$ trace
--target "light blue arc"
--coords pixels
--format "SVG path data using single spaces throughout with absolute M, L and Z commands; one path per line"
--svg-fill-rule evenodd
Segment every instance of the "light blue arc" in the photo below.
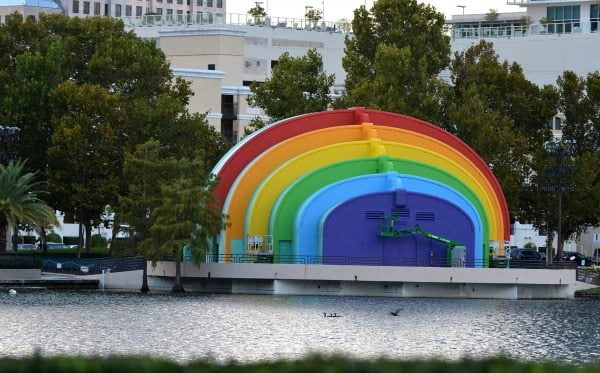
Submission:
M 343 180 L 325 187 L 311 195 L 301 206 L 295 216 L 294 227 L 293 252 L 300 256 L 322 256 L 322 226 L 327 215 L 338 205 L 353 198 L 368 194 L 393 191 L 397 189 L 405 189 L 409 192 L 415 192 L 433 196 L 454 204 L 468 216 L 474 227 L 475 233 L 473 250 L 475 262 L 480 263 L 483 258 L 483 225 L 481 217 L 470 201 L 454 189 L 433 180 L 412 175 L 402 174 L 392 171 L 381 174 L 364 175 Z

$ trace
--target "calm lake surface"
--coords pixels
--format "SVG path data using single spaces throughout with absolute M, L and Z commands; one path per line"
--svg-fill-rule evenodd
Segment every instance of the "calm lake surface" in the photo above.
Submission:
M 137 354 L 161 356 L 182 361 L 208 356 L 221 361 L 231 360 L 250 361 L 280 358 L 297 358 L 311 352 L 351 354 L 360 357 L 428 358 L 432 356 L 453 359 L 465 356 L 482 357 L 501 353 L 524 359 L 550 359 L 571 362 L 600 361 L 600 301 L 538 301 L 458 300 L 299 296 L 195 295 L 178 296 L 95 293 L 20 293 L 13 297 L 3 292 L 0 296 L 0 355 L 30 355 L 37 349 L 47 355 L 59 354 L 78 355 Z M 324 312 L 343 316 L 336 318 L 323 317 Z M 398 317 L 391 316 L 390 311 L 401 309 Z

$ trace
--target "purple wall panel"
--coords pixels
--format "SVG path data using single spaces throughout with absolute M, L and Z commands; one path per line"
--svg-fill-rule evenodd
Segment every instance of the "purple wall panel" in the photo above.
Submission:
M 446 257 L 446 245 L 421 236 L 412 236 L 397 238 L 382 237 L 378 235 L 382 221 L 378 216 L 390 216 L 392 211 L 408 214 L 397 222 L 397 227 L 411 227 L 418 226 L 432 233 L 464 243 L 467 247 L 467 260 L 474 260 L 474 227 L 468 216 L 453 204 L 435 197 L 421 194 L 401 191 L 399 196 L 397 192 L 386 192 L 367 195 L 355 198 L 341 204 L 329 213 L 323 226 L 323 256 L 341 256 L 366 258 L 362 263 L 358 259 L 357 264 L 367 264 L 370 260 L 384 260 L 395 265 L 415 265 L 414 261 L 400 261 L 396 259 L 418 259 L 422 264 L 433 258 L 435 263 L 441 263 Z

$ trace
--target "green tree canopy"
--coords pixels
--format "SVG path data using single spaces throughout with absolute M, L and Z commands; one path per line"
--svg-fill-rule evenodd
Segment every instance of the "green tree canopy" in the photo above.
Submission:
M 292 57 L 287 51 L 279 57 L 277 65 L 273 68 L 272 76 L 263 83 L 255 82 L 251 86 L 252 95 L 248 96 L 248 103 L 263 109 L 265 113 L 273 122 L 301 114 L 326 110 L 331 102 L 330 90 L 334 82 L 334 75 L 328 75 L 322 71 L 323 67 L 322 57 L 314 49 L 310 49 L 305 56 L 297 57 Z
M 85 224 L 88 237 L 92 225 L 97 224 L 106 206 L 116 204 L 118 195 L 125 193 L 127 182 L 122 176 L 124 154 L 133 152 L 136 146 L 154 138 L 177 158 L 202 156 L 206 168 L 218 160 L 227 147 L 225 140 L 208 126 L 203 116 L 189 113 L 186 108 L 191 91 L 188 83 L 173 76 L 164 55 L 152 40 L 143 40 L 124 30 L 122 22 L 111 18 L 94 17 L 85 19 L 41 14 L 39 21 L 25 20 L 17 14 L 7 17 L 0 29 L 0 124 L 21 127 L 20 156 L 30 159 L 27 165 L 30 170 L 39 170 L 41 177 L 49 179 L 50 204 Z
M 491 43 L 482 41 L 463 52 L 456 54 L 450 66 L 452 84 L 449 88 L 444 103 L 445 118 L 443 126 L 471 146 L 488 164 L 501 184 L 513 217 L 529 216 L 531 212 L 527 193 L 532 167 L 532 154 L 538 154 L 544 142 L 552 138 L 547 124 L 557 111 L 558 95 L 555 89 L 550 86 L 540 88 L 526 79 L 519 64 L 499 61 Z
M 361 106 L 402 113 L 434 121 L 439 120 L 439 90 L 443 87 L 436 76 L 448 65 L 450 51 L 449 38 L 443 33 L 444 23 L 444 16 L 429 5 L 419 3 L 415 0 L 380 0 L 375 2 L 370 12 L 362 6 L 355 11 L 352 25 L 354 34 L 346 38 L 345 55 L 343 59 L 343 66 L 347 74 L 345 83 L 346 95 L 336 106 Z

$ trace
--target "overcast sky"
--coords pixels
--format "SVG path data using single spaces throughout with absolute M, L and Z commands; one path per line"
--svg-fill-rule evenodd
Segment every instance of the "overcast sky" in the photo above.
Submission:
M 450 19 L 451 15 L 458 14 L 462 14 L 462 9 L 456 5 L 465 5 L 465 14 L 472 13 L 485 13 L 490 9 L 495 9 L 500 12 L 513 11 L 524 11 L 518 6 L 510 5 L 506 5 L 506 0 L 429 0 L 424 2 L 432 5 L 445 14 L 447 19 Z M 304 18 L 305 6 L 312 6 L 316 8 L 323 8 L 323 0 L 262 0 L 262 6 L 268 9 L 268 14 L 274 17 Z M 352 19 L 353 10 L 366 2 L 368 9 L 372 6 L 373 0 L 324 0 L 325 12 L 325 21 L 336 21 L 342 18 Z M 250 0 L 227 0 L 227 12 L 245 14 L 250 8 L 254 6 L 255 2 Z

